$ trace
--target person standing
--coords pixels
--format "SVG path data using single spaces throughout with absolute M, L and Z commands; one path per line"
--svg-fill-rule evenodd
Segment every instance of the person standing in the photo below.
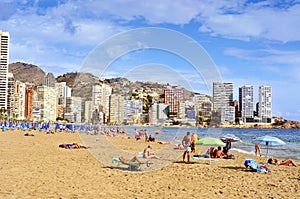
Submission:
M 196 148 L 195 143 L 198 139 L 199 141 L 199 138 L 197 134 L 195 133 L 192 134 L 191 143 L 191 152 L 194 153 L 196 152 Z
M 187 132 L 185 136 L 183 137 L 182 144 L 184 146 L 183 161 L 185 161 L 185 157 L 187 153 L 188 164 L 190 161 L 191 145 L 191 141 L 190 132 Z
M 255 144 L 255 155 L 257 156 L 258 155 L 262 156 L 261 153 L 261 149 L 259 148 L 261 148 L 259 144 Z

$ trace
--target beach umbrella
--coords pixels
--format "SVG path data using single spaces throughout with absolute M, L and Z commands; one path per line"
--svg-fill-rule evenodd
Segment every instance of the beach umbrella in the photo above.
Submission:
M 196 141 L 195 144 L 198 145 L 202 145 L 217 146 L 225 146 L 225 143 L 221 140 L 217 138 L 207 137 L 206 138 L 202 138 Z
M 267 147 L 267 155 L 268 153 L 268 147 L 271 146 L 281 146 L 286 144 L 285 142 L 278 138 L 277 137 L 265 135 L 265 136 L 258 137 L 254 140 L 259 143 L 264 143 Z
M 224 135 L 223 135 L 219 137 L 222 141 L 226 143 L 227 141 L 234 142 L 241 142 L 241 139 L 235 135 L 233 134 L 226 134 Z
M 231 142 L 241 142 L 241 139 L 233 134 L 226 134 L 221 136 L 220 135 L 220 139 L 225 143 L 226 143 L 225 149 L 226 148 L 228 151 L 231 147 Z

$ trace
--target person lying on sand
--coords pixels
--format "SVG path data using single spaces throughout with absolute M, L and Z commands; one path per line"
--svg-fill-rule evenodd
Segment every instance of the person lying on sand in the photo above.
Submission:
M 24 136 L 34 136 L 34 134 L 30 133 L 32 134 L 28 133 L 25 133 Z
M 159 141 L 158 144 L 170 144 L 170 142 L 168 141 Z
M 132 159 L 128 159 L 122 156 L 120 158 L 121 163 L 122 162 L 137 162 L 141 163 L 141 162 L 135 155 Z
M 295 166 L 296 168 L 297 164 L 291 159 L 281 160 L 279 160 L 275 158 L 270 158 L 269 160 L 268 158 L 268 163 L 271 164 L 278 165 L 291 166 Z
M 71 144 L 60 144 L 59 146 L 60 148 L 71 149 L 86 149 L 87 147 L 81 144 L 77 143 L 73 143 Z

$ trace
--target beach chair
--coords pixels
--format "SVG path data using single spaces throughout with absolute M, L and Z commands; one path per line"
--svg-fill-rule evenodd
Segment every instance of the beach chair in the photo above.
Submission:
M 119 157 L 117 158 L 112 158 L 112 163 L 115 163 L 127 165 L 129 170 L 141 170 L 141 166 L 144 165 L 146 165 L 148 167 L 152 164 L 154 163 L 150 162 L 127 162 L 121 161 L 121 158 Z

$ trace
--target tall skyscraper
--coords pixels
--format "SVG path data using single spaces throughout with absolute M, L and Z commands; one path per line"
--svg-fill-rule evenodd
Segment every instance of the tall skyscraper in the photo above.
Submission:
M 213 115 L 212 122 L 217 124 L 224 123 L 230 123 L 234 122 L 235 116 L 235 111 L 233 105 L 233 83 L 214 82 L 213 85 L 213 111 L 214 111 Z
M 258 113 L 258 117 L 262 118 L 262 122 L 266 122 L 269 123 L 271 122 L 272 114 L 272 88 L 269 86 L 265 86 L 263 85 L 259 87 L 259 96 Z
M 213 109 L 216 110 L 233 105 L 233 83 L 226 83 L 218 82 L 214 82 L 213 85 Z
M 8 73 L 9 53 L 9 42 L 10 36 L 8 32 L 2 32 L 2 30 L 0 30 L 0 109 L 4 109 L 6 111 L 8 107 L 8 98 L 7 100 L 8 92 Z
M 251 85 L 245 85 L 239 88 L 239 105 L 241 113 L 241 117 L 244 123 L 245 122 L 253 122 L 254 115 L 253 110 L 254 112 L 254 107 L 253 102 L 254 104 L 253 86 Z

